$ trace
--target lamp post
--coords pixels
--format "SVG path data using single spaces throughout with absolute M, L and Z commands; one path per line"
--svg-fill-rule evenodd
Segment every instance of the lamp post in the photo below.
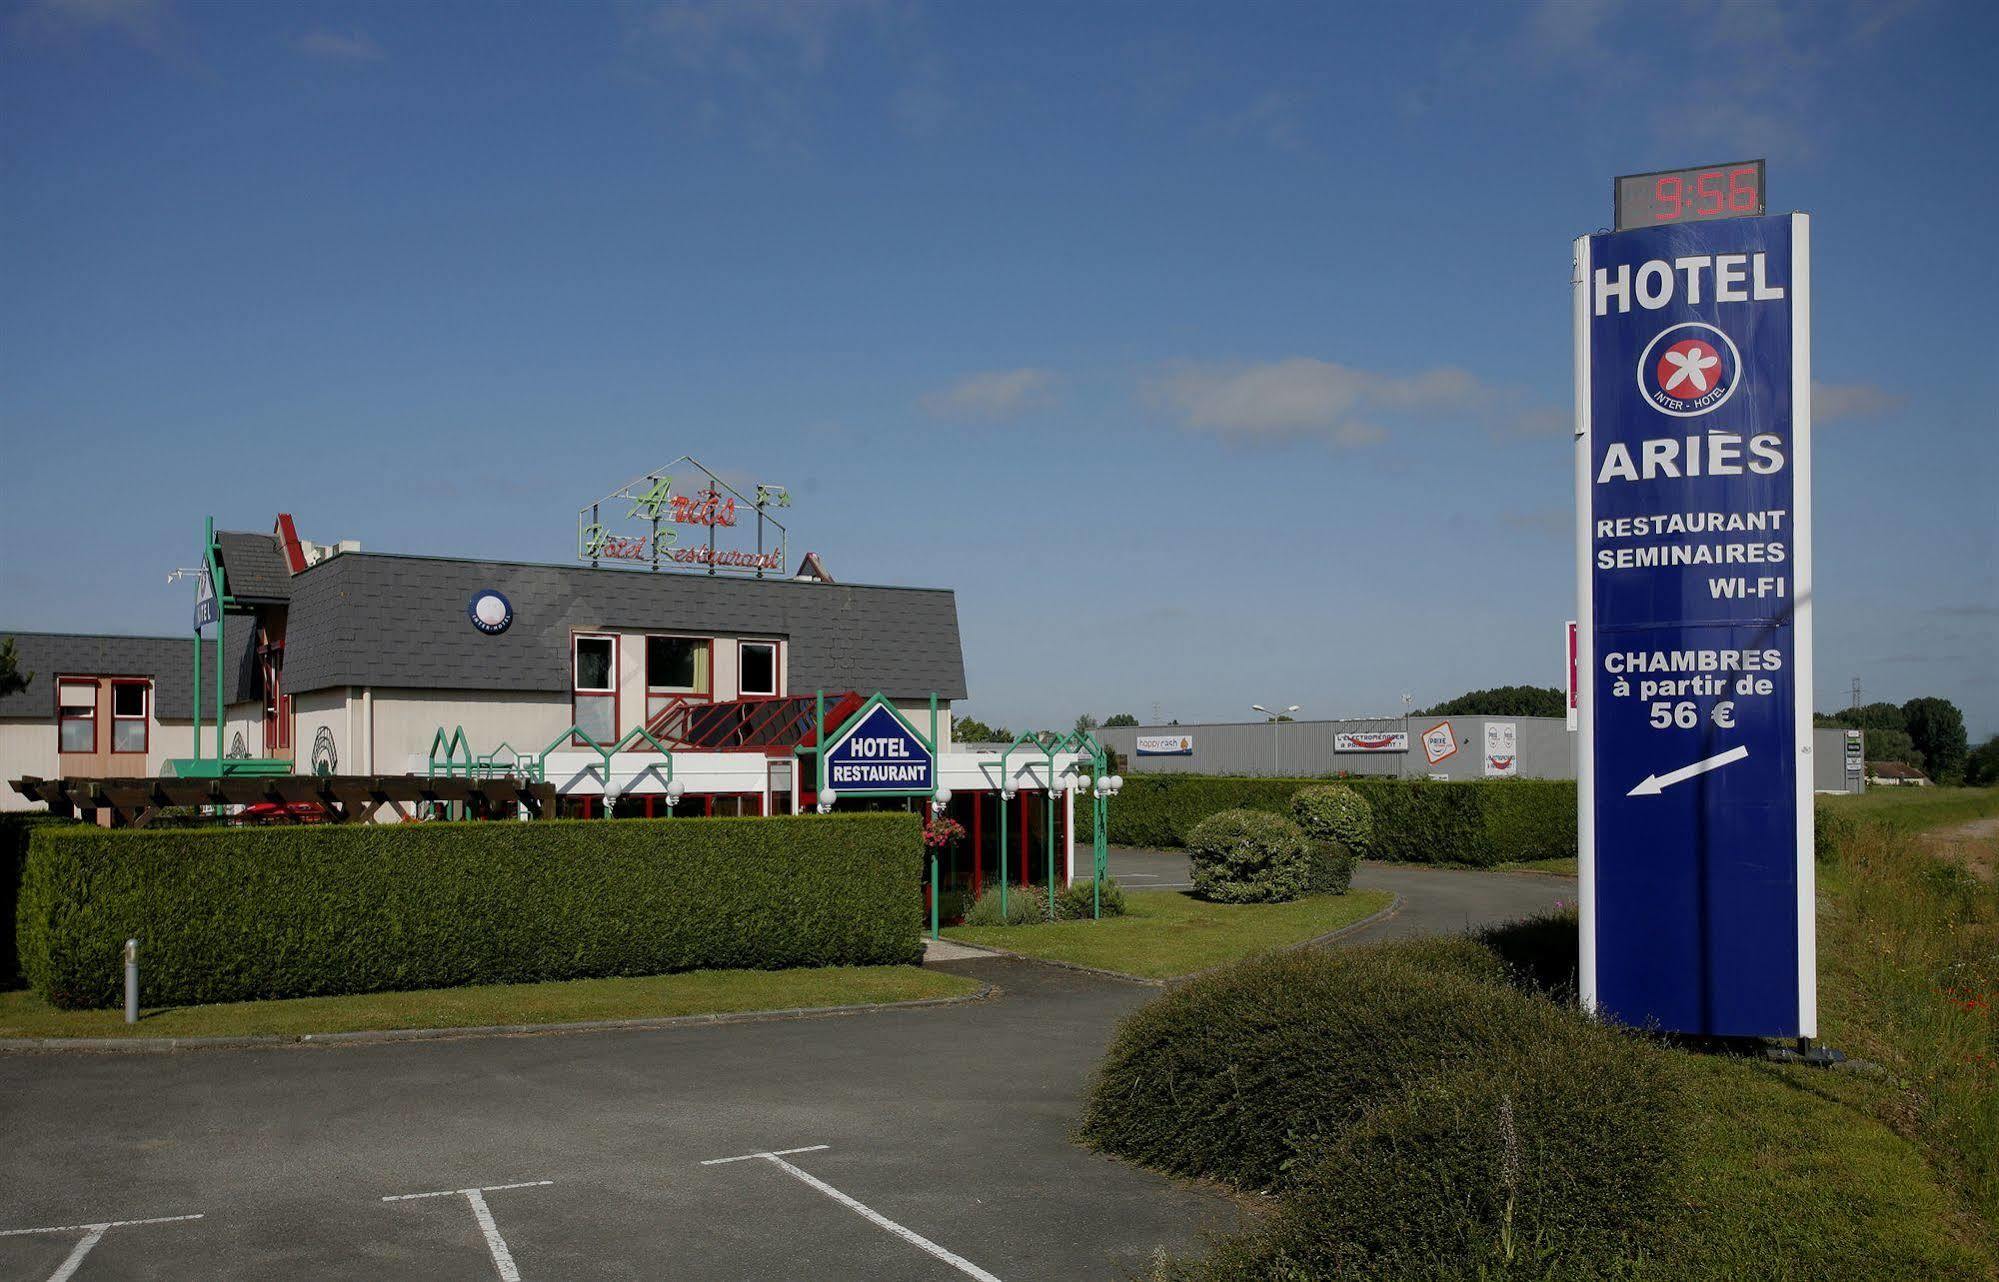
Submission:
M 1251 705 L 1252 710 L 1264 714 L 1273 726 L 1273 777 L 1281 776 L 1278 759 L 1279 751 L 1279 738 L 1278 725 L 1281 719 L 1300 710 L 1300 705 L 1290 705 L 1278 713 L 1261 705 Z

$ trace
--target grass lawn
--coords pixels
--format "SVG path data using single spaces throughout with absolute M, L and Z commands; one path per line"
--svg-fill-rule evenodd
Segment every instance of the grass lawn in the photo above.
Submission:
M 394 1029 L 557 1023 L 881 1003 L 961 995 L 978 989 L 975 981 L 911 966 L 849 967 L 787 970 L 714 970 L 660 976 L 501 985 L 223 1004 L 144 1011 L 138 1024 L 127 1025 L 120 1010 L 69 1011 L 53 1008 L 28 991 L 0 993 L 0 1037 L 169 1037 L 279 1035 Z
M 1502 871 L 1522 871 L 1546 873 L 1570 877 L 1578 876 L 1578 860 L 1575 856 L 1545 859 L 1509 862 L 1496 865 L 1495 870 Z
M 1978 788 L 1920 787 L 1878 787 L 1856 795 L 1842 795 L 1819 798 L 1820 804 L 1851 818 L 1877 821 L 1903 832 L 1914 832 L 1999 815 L 1999 787 Z
M 1640 1276 L 1666 1279 L 1805 1278 L 1985 1279 L 1991 1276 L 1978 1225 L 1916 1145 L 1896 1134 L 1878 1115 L 1891 1088 L 1847 1074 L 1709 1055 L 1682 1056 L 1698 1117 L 1691 1160 L 1680 1181 L 1681 1211 L 1659 1232 L 1664 1251 L 1639 1270 Z
M 1283 947 L 1334 931 L 1388 906 L 1393 895 L 1380 891 L 1353 891 L 1339 896 L 1321 895 L 1281 904 L 1224 905 L 1202 901 L 1180 892 L 1154 891 L 1127 895 L 1128 913 L 1124 917 L 1004 927 L 950 927 L 943 932 L 947 938 L 970 944 L 991 946 L 1031 956 L 1098 967 L 1147 978 L 1169 978 L 1228 963 L 1257 952 Z

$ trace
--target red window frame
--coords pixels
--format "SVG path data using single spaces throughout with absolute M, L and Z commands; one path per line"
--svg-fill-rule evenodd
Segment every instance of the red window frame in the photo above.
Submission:
M 781 641 L 758 639 L 739 639 L 737 662 L 737 693 L 740 698 L 773 698 L 782 697 L 784 688 Z M 770 648 L 772 657 L 772 690 L 752 692 L 745 690 L 743 682 L 743 651 L 751 646 L 765 646 Z
M 68 755 L 93 755 L 98 752 L 99 732 L 98 702 L 101 691 L 101 682 L 95 678 L 70 678 L 56 677 L 57 703 L 58 753 Z M 86 751 L 63 748 L 62 733 L 64 723 L 71 721 L 87 721 L 91 724 L 92 732 L 91 747 Z M 91 691 L 91 711 L 87 717 L 69 715 L 62 700 L 62 691 L 65 686 L 87 686 Z
M 150 679 L 111 679 L 110 704 L 112 731 L 109 741 L 110 751 L 115 755 L 144 755 L 150 752 L 150 724 L 153 708 L 153 691 Z M 138 716 L 122 715 L 117 711 L 117 692 L 121 687 L 141 689 L 143 699 L 142 711 Z M 141 747 L 134 749 L 120 749 L 117 745 L 116 726 L 120 722 L 138 721 L 143 731 Z
M 618 634 L 610 632 L 577 631 L 571 633 L 571 657 L 572 728 L 580 724 L 577 715 L 577 701 L 579 694 L 594 697 L 610 696 L 612 702 L 612 729 L 611 742 L 615 743 L 621 732 L 621 677 L 620 664 L 621 640 Z M 578 642 L 585 640 L 607 640 L 612 644 L 609 669 L 611 685 L 609 689 L 583 689 L 577 686 L 577 664 Z M 588 746 L 583 740 L 572 734 L 571 746 Z

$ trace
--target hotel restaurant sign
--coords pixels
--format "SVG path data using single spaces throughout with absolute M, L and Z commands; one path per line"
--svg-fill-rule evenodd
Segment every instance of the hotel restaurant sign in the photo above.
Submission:
M 760 483 L 754 486 L 754 497 L 743 494 L 692 457 L 683 455 L 663 468 L 653 470 L 578 510 L 577 558 L 596 566 L 606 564 L 753 574 L 782 573 L 787 562 L 788 537 L 785 525 L 770 513 L 791 503 L 784 486 Z

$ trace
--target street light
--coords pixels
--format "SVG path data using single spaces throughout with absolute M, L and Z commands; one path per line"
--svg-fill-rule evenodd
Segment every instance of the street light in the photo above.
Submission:
M 1280 713 L 1272 711 L 1262 705 L 1251 705 L 1252 710 L 1264 714 L 1269 720 L 1273 728 L 1273 778 L 1281 775 L 1278 758 L 1279 750 L 1278 724 L 1282 718 L 1300 710 L 1300 705 L 1289 705 Z

